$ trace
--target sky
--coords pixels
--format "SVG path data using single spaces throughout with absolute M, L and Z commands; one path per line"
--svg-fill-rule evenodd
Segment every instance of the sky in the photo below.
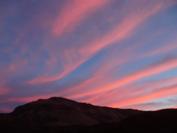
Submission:
M 156 110 L 166 108 L 177 108 L 177 0 L 0 0 L 0 112 L 8 112 L 13 110 L 16 106 L 39 99 L 45 99 L 51 97 L 63 97 L 96 105 L 106 106 L 118 108 L 129 108 L 145 110 Z

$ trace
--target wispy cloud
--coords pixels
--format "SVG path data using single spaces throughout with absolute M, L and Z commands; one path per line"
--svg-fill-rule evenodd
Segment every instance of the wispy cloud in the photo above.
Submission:
M 135 32 L 136 28 L 142 24 L 147 19 L 166 7 L 164 4 L 165 3 L 158 3 L 158 4 L 139 10 L 137 10 L 137 12 L 129 14 L 127 17 L 122 20 L 119 24 L 114 27 L 112 31 L 110 31 L 104 35 L 102 37 L 85 44 L 79 48 L 77 48 L 67 49 L 64 53 L 63 60 L 65 61 L 64 64 L 64 70 L 61 72 L 52 76 L 40 76 L 29 81 L 30 84 L 41 84 L 45 83 L 59 80 L 66 76 L 75 70 L 82 64 L 87 61 L 93 56 L 100 51 L 106 47 L 107 47 L 113 44 L 113 43 L 117 44 L 121 44 L 119 42 L 124 39 L 130 36 Z M 75 53 L 78 53 L 76 56 Z M 73 55 L 71 56 L 68 55 Z
M 113 106 L 111 105 L 117 104 L 118 106 L 118 104 L 131 99 L 136 99 L 138 97 L 142 97 L 151 94 L 155 93 L 160 90 L 164 88 L 164 89 L 169 87 L 170 86 L 174 86 L 176 84 L 177 80 L 177 78 L 175 77 L 172 77 L 168 78 L 155 80 L 147 81 L 144 83 L 138 83 L 129 84 L 123 87 L 121 87 L 115 90 L 107 92 L 108 93 L 103 93 L 102 95 L 98 95 L 97 97 L 91 99 L 91 102 L 96 103 L 100 103 L 98 104 Z M 157 99 L 149 99 L 149 101 L 143 101 L 141 104 L 152 101 Z M 129 107 L 137 105 L 138 104 L 131 104 L 127 106 L 124 107 Z M 107 97 L 107 100 L 102 101 L 101 99 L 105 98 L 103 97 Z M 168 95 L 165 96 L 168 97 Z M 108 98 L 111 97 L 113 98 Z
M 3 6 L 0 18 L 0 33 L 2 36 L 0 42 L 0 102 L 4 109 L 16 104 L 54 96 L 63 96 L 77 100 L 89 102 L 94 104 L 125 107 L 131 107 L 135 106 L 144 108 L 157 107 L 155 104 L 146 104 L 158 99 L 165 98 L 176 93 L 175 83 L 176 81 L 175 73 L 177 69 L 177 58 L 176 49 L 177 51 L 176 28 L 175 5 L 177 5 L 176 0 L 158 0 L 154 1 L 144 0 L 127 1 L 105 0 L 75 0 L 71 1 L 56 1 L 48 2 L 32 1 L 19 3 L 13 2 L 9 3 L 8 1 L 0 5 Z M 145 80 L 152 78 L 152 80 L 147 81 Z
M 170 58 L 172 59 L 167 59 L 160 62 L 154 65 L 150 65 L 150 66 L 142 70 L 140 70 L 131 74 L 128 75 L 116 81 L 111 82 L 106 85 L 102 86 L 98 88 L 93 88 L 86 92 L 78 94 L 77 95 L 76 97 L 83 97 L 88 95 L 92 95 L 109 91 L 115 89 L 116 89 L 123 86 L 139 80 L 147 77 L 152 76 L 166 71 L 170 71 L 169 70 L 177 68 L 177 60 L 174 58 Z
M 10 92 L 10 89 L 4 86 L 0 86 L 0 96 L 3 95 L 8 94 L 6 93 Z
M 60 12 L 56 20 L 53 25 L 52 31 L 54 35 L 58 37 L 67 32 L 71 32 L 83 19 L 88 17 L 89 15 L 93 13 L 97 10 L 102 7 L 109 2 L 107 1 L 109 0 L 88 0 L 90 1 L 82 0 L 72 0 L 74 1 L 67 2 L 65 6 Z
M 168 87 L 163 87 L 157 91 L 154 92 L 146 95 L 137 97 L 132 99 L 128 99 L 121 102 L 112 104 L 111 106 L 115 107 L 117 106 L 122 107 L 130 105 L 143 103 L 145 102 L 152 101 L 152 100 L 166 97 L 176 95 L 177 93 L 177 85 L 173 85 Z

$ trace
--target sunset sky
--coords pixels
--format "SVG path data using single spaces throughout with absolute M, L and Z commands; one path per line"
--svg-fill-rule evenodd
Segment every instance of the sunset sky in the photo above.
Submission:
M 82 102 L 87 102 L 97 105 L 121 108 L 130 108 L 146 110 L 153 110 L 165 108 L 173 108 L 177 107 L 177 0 L 0 0 L 0 112 L 6 112 L 10 111 L 15 107 L 22 104 L 39 99 L 47 98 L 55 96 L 68 98 Z

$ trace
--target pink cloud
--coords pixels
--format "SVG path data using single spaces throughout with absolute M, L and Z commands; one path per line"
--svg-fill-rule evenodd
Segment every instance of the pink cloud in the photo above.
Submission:
M 51 82 L 59 80 L 63 78 L 78 68 L 78 67 L 89 59 L 97 53 L 103 49 L 111 45 L 115 42 L 117 42 L 115 45 L 122 40 L 132 35 L 135 31 L 137 27 L 138 27 L 150 17 L 154 15 L 158 12 L 166 7 L 167 6 L 163 4 L 165 3 L 160 3 L 158 4 L 141 10 L 137 10 L 137 12 L 130 14 L 123 19 L 119 24 L 115 26 L 113 30 L 107 33 L 100 38 L 97 39 L 92 41 L 87 44 L 82 45 L 80 48 L 74 48 L 63 50 L 63 55 L 61 55 L 63 58 L 63 66 L 64 70 L 63 71 L 51 76 L 45 75 L 37 77 L 28 82 L 33 85 L 37 84 L 41 84 L 49 82 Z M 72 57 L 70 56 L 68 55 L 72 55 Z M 55 59 L 50 59 L 53 60 Z
M 121 102 L 120 100 L 119 103 L 114 103 L 110 105 L 113 107 L 124 107 L 129 105 L 138 104 L 150 101 L 157 99 L 166 97 L 171 96 L 177 95 L 177 86 L 175 85 L 167 87 L 163 87 L 159 90 L 149 94 L 141 96 L 136 97 L 132 99 L 131 98 L 123 101 Z
M 90 87 L 88 86 L 95 84 L 103 83 L 102 86 L 105 86 L 110 79 L 109 78 L 108 80 L 109 76 L 104 76 L 114 72 L 116 67 L 123 65 L 131 61 L 139 60 L 151 56 L 161 55 L 161 54 L 170 52 L 175 49 L 177 48 L 176 43 L 173 43 L 169 45 L 165 45 L 157 49 L 153 49 L 152 51 L 146 53 L 140 54 L 142 55 L 136 54 L 136 49 L 140 46 L 138 45 L 133 45 L 133 46 L 122 51 L 118 56 L 118 60 L 114 58 L 115 54 L 111 53 L 113 56 L 109 56 L 109 60 L 105 59 L 101 65 L 105 67 L 101 67 L 92 73 L 93 73 L 91 77 L 85 81 L 83 81 L 79 84 L 70 88 L 63 90 L 60 94 L 66 95 L 72 98 L 73 97 L 77 97 L 77 95 L 82 95 L 82 93 L 89 91 L 90 91 Z M 123 59 L 119 57 L 124 57 Z M 169 80 L 173 81 L 172 79 Z M 147 39 L 143 40 L 144 41 Z M 151 87 L 153 87 L 152 85 Z M 85 89 L 86 88 L 88 89 Z
M 0 96 L 3 95 L 4 95 L 10 92 L 10 89 L 4 86 L 0 86 Z
M 15 60 L 6 66 L 1 68 L 0 71 L 1 76 L 0 74 L 0 81 L 1 79 L 0 83 L 5 82 L 7 77 L 8 77 L 18 72 L 18 70 L 23 68 L 27 65 L 27 61 L 25 60 L 24 60 L 19 59 Z
M 154 65 L 152 65 L 142 70 L 140 70 L 131 74 L 128 75 L 120 79 L 113 82 L 111 82 L 103 86 L 97 87 L 98 88 L 93 88 L 89 90 L 88 91 L 83 93 L 79 93 L 73 97 L 82 97 L 90 95 L 95 95 L 101 93 L 106 93 L 108 91 L 116 89 L 123 86 L 134 82 L 146 77 L 152 76 L 169 70 L 174 69 L 177 67 L 177 60 L 175 59 L 168 59 L 166 60 L 161 62 L 161 63 Z
M 59 36 L 66 32 L 71 32 L 80 21 L 87 17 L 94 12 L 105 5 L 107 2 L 108 4 L 108 0 L 88 0 L 90 1 L 84 0 L 73 0 L 66 4 L 62 11 L 59 13 L 59 17 L 57 19 L 54 23 L 53 26 L 52 31 L 54 34 L 54 35 L 58 37 Z
M 87 100 L 92 103 L 97 103 L 103 105 L 110 106 L 115 103 L 117 103 L 128 100 L 129 99 L 135 99 L 140 96 L 143 96 L 148 95 L 157 91 L 158 91 L 164 87 L 164 88 L 169 86 L 173 86 L 177 82 L 177 78 L 173 78 L 174 77 L 170 78 L 162 79 L 159 80 L 151 81 L 139 84 L 133 84 L 127 85 L 124 87 L 117 88 L 116 90 L 110 91 L 106 93 L 101 93 L 96 95 L 98 96 L 93 96 L 92 98 L 88 99 Z M 103 101 L 101 100 L 104 98 L 106 97 L 108 98 Z

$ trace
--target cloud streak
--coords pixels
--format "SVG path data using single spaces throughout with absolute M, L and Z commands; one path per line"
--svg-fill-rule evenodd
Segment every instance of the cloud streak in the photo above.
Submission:
M 142 96 L 137 97 L 132 99 L 128 99 L 124 101 L 114 104 L 113 104 L 110 106 L 117 107 L 115 106 L 124 107 L 130 105 L 143 103 L 146 102 L 156 99 L 157 99 L 165 97 L 172 96 L 177 94 L 177 86 L 175 85 L 171 86 L 165 88 L 162 88 L 158 91 Z
M 106 92 L 111 90 L 116 89 L 123 86 L 139 80 L 143 78 L 145 78 L 151 76 L 167 71 L 169 71 L 169 70 L 177 68 L 177 60 L 174 58 L 170 59 L 167 59 L 157 64 L 153 65 L 151 65 L 143 70 L 140 70 L 131 74 L 130 73 L 127 77 L 126 75 L 125 77 L 118 80 L 110 83 L 106 85 L 102 86 L 98 88 L 91 89 L 87 92 L 82 93 L 77 95 L 76 97 L 81 97 L 89 95 L 94 95 L 100 93 Z
M 134 33 L 137 27 L 143 23 L 147 19 L 166 7 L 165 3 L 160 3 L 144 9 L 142 9 L 137 11 L 136 14 L 134 13 L 131 14 L 122 20 L 119 24 L 114 27 L 114 29 L 105 35 L 102 36 L 102 37 L 92 41 L 91 43 L 86 44 L 80 48 L 73 48 L 68 50 L 68 48 L 64 53 L 64 60 L 65 62 L 64 69 L 62 72 L 52 76 L 42 76 L 35 78 L 28 82 L 31 84 L 41 84 L 49 82 L 51 82 L 59 80 L 63 78 L 75 70 L 80 66 L 87 61 L 97 53 L 101 51 L 103 49 L 111 45 L 116 42 L 116 44 L 119 44 L 121 40 L 122 40 L 129 37 L 130 35 Z M 78 55 L 75 55 L 75 54 L 77 50 Z M 70 56 L 67 55 L 73 55 L 73 58 Z
M 88 0 L 90 1 L 82 0 L 75 0 L 68 2 L 65 6 L 65 8 L 64 8 L 60 11 L 59 16 L 56 20 L 53 25 L 52 31 L 55 36 L 57 37 L 62 35 L 66 32 L 71 32 L 83 19 L 87 17 L 94 12 L 108 3 L 108 0 Z
M 16 105 L 42 98 L 47 98 L 53 96 L 60 96 L 74 99 L 75 100 L 88 102 L 99 105 L 142 108 L 156 108 L 168 107 L 164 103 L 158 102 L 154 105 L 155 100 L 162 100 L 169 96 L 172 97 L 177 92 L 175 87 L 177 68 L 177 56 L 176 23 L 177 23 L 175 6 L 177 5 L 176 0 L 158 0 L 154 1 L 144 0 L 127 1 L 105 0 L 77 0 L 69 1 L 57 1 L 47 2 L 33 1 L 17 3 L 15 2 L 0 2 L 1 9 L 0 24 L 1 29 L 0 33 L 2 36 L 0 42 L 0 110 L 12 108 Z

